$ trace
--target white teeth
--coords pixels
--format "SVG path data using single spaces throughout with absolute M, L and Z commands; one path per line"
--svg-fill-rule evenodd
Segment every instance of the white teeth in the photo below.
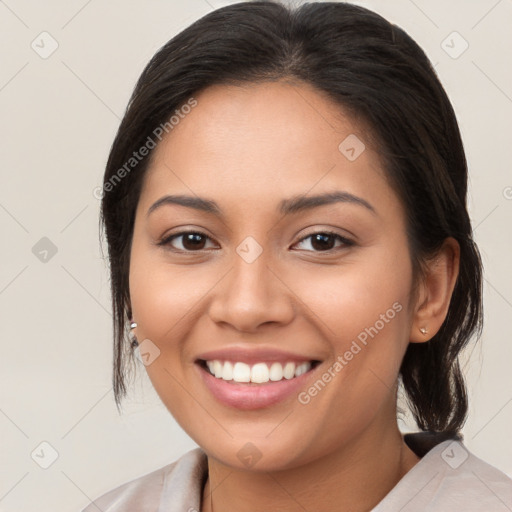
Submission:
M 281 364 L 277 362 L 275 362 L 271 365 L 270 370 L 270 376 L 269 376 L 271 381 L 279 381 L 283 379 L 283 369 Z
M 233 380 L 233 365 L 228 361 L 223 365 L 222 374 L 222 379 L 227 381 L 232 380 Z
M 213 365 L 214 373 L 215 377 L 220 378 L 222 377 L 223 366 L 221 362 L 217 360 L 215 360 L 214 362 L 213 360 Z
M 307 372 L 311 367 L 311 363 L 307 362 L 309 363 L 303 363 L 298 366 L 297 367 L 295 370 L 295 376 L 297 377 Z
M 251 366 L 242 362 L 237 362 L 233 363 L 229 361 L 222 362 L 218 360 L 214 360 L 205 362 L 211 374 L 218 378 L 228 381 L 233 381 L 243 383 L 251 382 L 260 384 L 271 381 L 276 382 L 285 379 L 289 380 L 295 377 L 298 377 L 311 369 L 311 362 L 305 362 L 298 365 L 293 362 L 287 362 L 284 366 L 278 362 L 274 362 L 270 366 L 263 362 L 257 363 Z
M 251 369 L 251 382 L 256 383 L 263 383 L 268 382 L 269 378 L 269 371 L 268 366 L 264 363 L 259 363 L 254 365 Z
M 236 362 L 233 368 L 232 377 L 235 382 L 250 382 L 251 378 L 251 369 L 249 365 L 245 363 L 240 362 Z M 226 363 L 230 364 L 229 362 Z
M 284 368 L 283 373 L 284 378 L 288 379 L 288 380 L 294 377 L 295 375 L 295 363 L 290 362 L 286 364 Z

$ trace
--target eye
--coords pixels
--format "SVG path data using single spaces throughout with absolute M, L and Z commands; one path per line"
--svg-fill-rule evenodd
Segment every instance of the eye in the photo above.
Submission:
M 324 231 L 310 234 L 303 238 L 295 245 L 299 245 L 308 241 L 303 249 L 315 252 L 326 252 L 354 245 L 354 242 L 334 232 Z M 184 252 L 195 252 L 207 249 L 206 244 L 211 238 L 204 233 L 197 231 L 184 231 L 169 236 L 158 242 L 158 246 L 170 246 L 174 250 Z M 336 242 L 340 243 L 336 247 Z
M 299 244 L 309 240 L 306 244 L 306 250 L 316 252 L 326 252 L 354 245 L 354 242 L 334 232 L 324 231 L 312 233 L 301 239 L 298 243 Z M 336 248 L 335 245 L 336 241 L 341 242 Z
M 185 252 L 193 252 L 206 249 L 205 244 L 207 240 L 211 240 L 209 236 L 201 232 L 195 231 L 186 231 L 174 234 L 167 237 L 158 242 L 158 246 L 170 246 L 173 250 Z M 174 241 L 181 240 L 177 245 L 173 245 Z

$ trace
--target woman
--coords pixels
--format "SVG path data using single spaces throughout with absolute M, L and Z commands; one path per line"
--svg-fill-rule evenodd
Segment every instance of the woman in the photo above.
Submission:
M 141 75 L 113 145 L 104 177 L 102 213 L 109 250 L 115 329 L 114 389 L 118 406 L 126 392 L 125 372 L 133 351 L 137 351 L 159 396 L 176 420 L 200 447 L 169 465 L 108 492 L 84 510 L 114 511 L 142 510 L 218 512 L 268 510 L 293 511 L 512 511 L 512 480 L 472 454 L 463 445 L 460 431 L 467 414 L 467 396 L 457 354 L 481 328 L 481 264 L 466 208 L 467 166 L 454 111 L 425 54 L 403 31 L 369 10 L 343 3 L 306 4 L 295 11 L 272 1 L 234 4 L 208 14 L 172 39 L 156 54 Z M 403 436 L 397 427 L 397 394 L 402 388 L 420 432 Z

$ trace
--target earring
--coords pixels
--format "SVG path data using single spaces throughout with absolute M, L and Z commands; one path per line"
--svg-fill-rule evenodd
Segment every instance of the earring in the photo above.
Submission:
M 132 321 L 131 323 L 130 321 L 130 339 L 132 348 L 134 348 L 138 346 L 138 342 L 136 338 L 134 333 L 131 331 L 137 327 L 137 323 Z
M 426 327 L 423 327 L 419 328 L 420 332 L 425 335 L 426 334 L 428 333 L 428 329 Z

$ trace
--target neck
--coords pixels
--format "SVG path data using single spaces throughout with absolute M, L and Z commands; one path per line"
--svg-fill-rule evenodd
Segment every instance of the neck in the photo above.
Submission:
M 292 512 L 302 512 L 306 510 L 314 510 L 318 512 L 326 512 L 340 509 L 360 512 L 372 510 L 398 482 L 420 459 L 407 447 L 395 423 L 387 431 L 368 429 L 337 450 L 304 465 L 287 470 L 258 472 L 233 469 L 210 457 L 208 459 L 208 472 L 209 476 L 204 489 L 201 512 L 253 512 L 257 510 L 270 510 Z

